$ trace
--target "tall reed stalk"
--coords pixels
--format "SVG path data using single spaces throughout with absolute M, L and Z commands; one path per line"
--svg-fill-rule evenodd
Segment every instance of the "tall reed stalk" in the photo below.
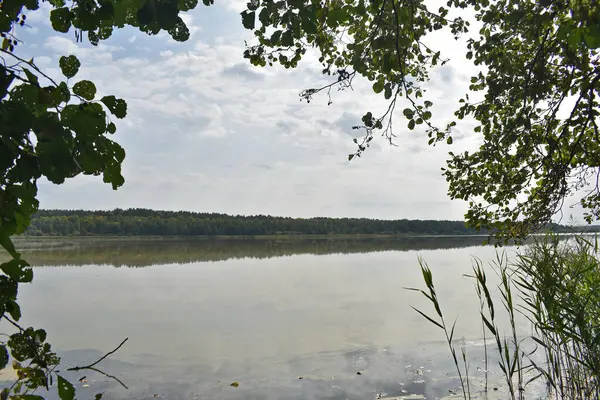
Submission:
M 478 258 L 473 261 L 473 275 L 467 275 L 475 280 L 475 290 L 479 300 L 479 312 L 485 344 L 488 333 L 493 337 L 498 355 L 498 365 L 504 377 L 506 388 L 511 399 L 524 399 L 527 385 L 544 378 L 548 389 L 548 397 L 569 400 L 600 399 L 600 261 L 598 257 L 598 240 L 590 241 L 580 237 L 570 241 L 560 241 L 557 235 L 549 235 L 518 252 L 512 262 L 504 252 L 499 252 L 491 267 L 498 275 L 499 284 L 491 288 L 482 262 Z M 462 364 L 459 360 L 453 340 L 456 321 L 448 328 L 433 280 L 432 272 L 423 259 L 418 258 L 427 291 L 413 288 L 407 289 L 421 292 L 433 306 L 436 316 L 432 317 L 420 310 L 414 308 L 421 315 L 444 332 L 461 385 L 464 399 L 471 399 L 468 364 L 464 347 L 462 351 Z M 521 314 L 531 322 L 532 334 L 519 338 L 516 320 L 517 314 Z M 506 318 L 509 326 L 508 334 L 501 333 L 497 323 L 499 318 Z M 502 307 L 506 313 L 499 317 L 497 311 L 493 293 L 500 296 Z M 485 346 L 485 390 L 487 393 L 488 350 Z M 524 341 L 532 341 L 536 346 L 531 352 L 525 352 Z M 534 355 L 543 355 L 544 362 L 536 362 Z

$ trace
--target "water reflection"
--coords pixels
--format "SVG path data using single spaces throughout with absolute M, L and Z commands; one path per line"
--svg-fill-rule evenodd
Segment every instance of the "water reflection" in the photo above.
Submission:
M 402 288 L 423 286 L 416 256 L 421 255 L 430 265 L 447 318 L 459 317 L 455 338 L 473 343 L 481 339 L 479 308 L 472 281 L 462 275 L 471 271 L 472 256 L 487 262 L 496 256 L 495 248 L 479 246 L 483 237 L 401 238 L 396 239 L 256 241 L 107 240 L 42 240 L 17 243 L 32 264 L 58 267 L 36 269 L 34 285 L 22 285 L 19 292 L 24 325 L 43 326 L 67 367 L 92 362 L 128 337 L 126 345 L 99 366 L 108 373 L 119 377 L 130 389 L 125 391 L 117 382 L 86 372 L 89 388 L 80 385 L 77 398 L 84 400 L 102 391 L 105 399 L 191 399 L 207 398 L 232 399 L 373 399 L 378 395 L 424 394 L 428 399 L 444 397 L 459 386 L 441 333 L 411 309 L 411 305 L 428 310 L 426 299 Z M 482 346 L 468 345 L 473 371 L 483 366 Z M 518 321 L 519 332 L 529 332 L 529 323 Z M 114 268 L 110 266 L 154 266 L 150 268 Z M 500 319 L 499 331 L 508 331 Z M 62 265 L 82 266 L 77 268 L 57 268 Z M 241 383 L 237 389 L 229 385 L 234 381 Z M 76 381 L 82 376 L 74 374 L 70 377 Z M 515 248 L 503 249 L 514 254 Z
M 300 239 L 280 240 L 258 239 L 237 239 L 217 240 L 201 239 L 195 240 L 173 239 L 154 240 L 142 239 L 89 239 L 81 238 L 65 240 L 49 239 L 22 239 L 16 243 L 18 248 L 23 251 L 24 259 L 34 266 L 74 266 L 94 264 L 111 265 L 117 267 L 143 267 L 155 265 L 176 264 L 249 258 L 260 259 L 306 254 L 316 255 L 366 253 L 392 251 L 412 251 L 462 248 L 480 246 L 486 240 L 484 236 L 429 237 L 381 238 L 353 239 Z
M 103 369 L 117 376 L 127 384 L 126 389 L 116 381 L 94 372 L 64 372 L 65 376 L 78 385 L 78 395 L 83 398 L 90 397 L 95 393 L 102 392 L 105 399 L 187 399 L 214 398 L 235 400 L 242 399 L 280 399 L 284 400 L 311 399 L 335 400 L 388 398 L 397 396 L 422 395 L 427 399 L 439 399 L 459 390 L 460 384 L 442 342 L 428 344 L 427 352 L 422 349 L 409 350 L 390 347 L 378 348 L 370 347 L 344 352 L 324 352 L 306 357 L 298 357 L 282 360 L 269 359 L 225 361 L 208 363 L 202 359 L 185 364 L 172 365 L 157 358 L 150 358 L 133 363 L 110 359 L 103 362 Z M 472 387 L 473 393 L 483 390 L 483 347 L 470 346 L 468 350 L 469 361 L 475 371 L 472 375 Z M 65 366 L 99 358 L 102 353 L 88 350 L 75 350 L 60 353 Z M 490 388 L 501 385 L 499 376 L 491 379 Z M 56 393 L 50 392 L 47 397 L 52 400 L 57 399 Z M 239 387 L 232 387 L 231 382 L 239 382 Z M 85 373 L 85 383 L 78 382 Z

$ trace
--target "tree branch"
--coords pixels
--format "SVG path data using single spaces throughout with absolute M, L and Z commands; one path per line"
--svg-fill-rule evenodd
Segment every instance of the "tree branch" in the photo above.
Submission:
M 85 366 L 81 366 L 73 367 L 66 370 L 71 371 L 77 371 L 87 369 L 91 369 L 96 365 L 106 358 L 110 355 L 115 353 L 128 339 L 129 338 L 125 338 L 116 348 L 109 352 L 93 363 Z

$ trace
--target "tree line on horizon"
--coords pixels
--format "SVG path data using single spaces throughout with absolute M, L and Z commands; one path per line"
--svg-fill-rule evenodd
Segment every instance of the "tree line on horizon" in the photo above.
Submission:
M 389 220 L 362 218 L 329 218 L 325 217 L 305 218 L 281 217 L 262 215 L 247 216 L 216 213 L 202 213 L 183 211 L 164 211 L 137 208 L 133 209 L 117 209 L 108 211 L 68 210 L 39 210 L 33 217 L 29 226 L 23 235 L 36 236 L 84 236 L 107 235 L 142 236 L 250 236 L 273 235 L 383 235 L 402 234 L 425 235 L 461 235 L 488 234 L 483 230 L 478 231 L 469 227 L 462 221 L 438 220 L 411 220 L 407 219 Z M 548 229 L 557 232 L 571 232 L 572 228 L 554 224 Z

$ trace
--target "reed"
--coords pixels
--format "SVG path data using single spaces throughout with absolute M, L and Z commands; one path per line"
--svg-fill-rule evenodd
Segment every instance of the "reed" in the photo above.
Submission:
M 488 354 L 487 337 L 493 338 L 499 365 L 511 400 L 524 400 L 527 386 L 531 383 L 543 378 L 548 389 L 548 398 L 582 400 L 600 398 L 600 263 L 598 256 L 598 241 L 577 237 L 573 240 L 561 242 L 557 235 L 548 235 L 528 246 L 519 250 L 515 258 L 509 260 L 505 252 L 497 252 L 497 259 L 491 263 L 491 269 L 498 275 L 499 283 L 491 286 L 481 259 L 473 259 L 472 274 L 466 276 L 473 279 L 478 302 L 485 348 L 485 393 L 488 388 Z M 426 290 L 407 288 L 419 292 L 427 298 L 433 307 L 435 314 L 430 314 L 415 308 L 418 313 L 443 331 L 461 384 L 462 393 L 465 400 L 472 398 L 468 362 L 464 346 L 461 346 L 462 359 L 458 359 L 454 336 L 456 320 L 451 326 L 447 325 L 436 290 L 431 270 L 423 259 L 418 258 Z M 522 314 L 532 325 L 531 335 L 519 336 L 516 322 L 517 314 Z M 498 326 L 499 318 L 505 318 L 508 323 L 508 332 L 501 332 Z M 535 356 L 541 355 L 544 362 L 536 361 Z M 504 312 L 498 313 L 498 300 Z M 534 343 L 534 348 L 530 348 L 523 343 Z

